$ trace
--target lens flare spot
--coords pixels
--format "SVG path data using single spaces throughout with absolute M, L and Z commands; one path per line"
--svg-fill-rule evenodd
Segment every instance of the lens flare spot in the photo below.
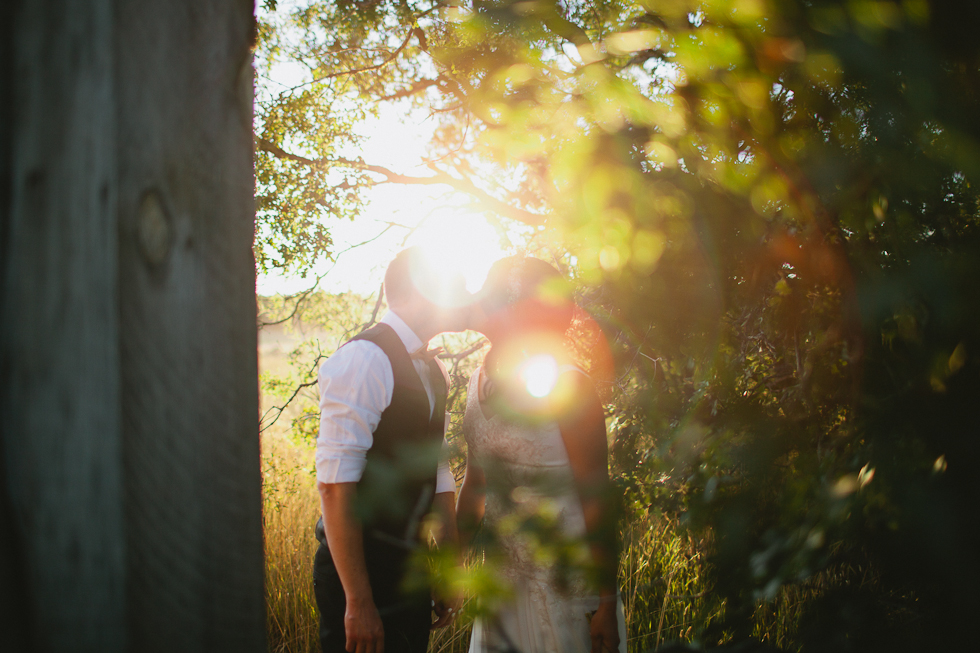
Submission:
M 412 235 L 407 244 L 421 247 L 426 253 L 427 263 L 440 279 L 463 279 L 467 292 L 476 292 L 484 282 L 492 263 L 507 254 L 500 246 L 500 237 L 494 227 L 480 214 L 463 211 L 450 211 L 446 210 L 425 219 Z M 438 304 L 447 304 L 446 297 L 429 297 Z
M 519 379 L 531 396 L 542 399 L 553 391 L 557 383 L 559 375 L 559 367 L 555 358 L 547 353 L 531 357 L 520 366 L 519 373 Z

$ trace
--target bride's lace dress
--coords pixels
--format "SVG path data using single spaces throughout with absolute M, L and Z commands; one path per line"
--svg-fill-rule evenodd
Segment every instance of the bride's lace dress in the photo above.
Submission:
M 486 417 L 479 401 L 479 386 L 482 375 L 479 369 L 470 380 L 463 430 L 472 455 L 485 471 L 487 484 L 484 530 L 492 537 L 487 561 L 513 591 L 501 604 L 491 606 L 491 616 L 474 621 L 469 653 L 588 653 L 590 649 L 589 616 L 598 606 L 598 596 L 588 591 L 582 572 L 576 568 L 588 561 L 590 553 L 585 542 L 586 529 L 581 503 L 573 485 L 568 456 L 557 423 L 553 422 L 531 426 L 504 421 L 500 416 Z M 620 606 L 620 651 L 626 651 L 625 627 Z M 539 532 L 520 526 L 533 516 Z M 555 557 L 567 560 L 570 564 L 554 564 Z

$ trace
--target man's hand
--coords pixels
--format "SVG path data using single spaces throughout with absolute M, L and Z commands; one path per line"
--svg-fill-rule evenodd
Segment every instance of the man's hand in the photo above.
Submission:
M 618 653 L 620 640 L 617 619 L 617 603 L 611 602 L 601 602 L 598 609 L 591 619 L 590 629 L 591 645 L 591 653 Z
M 349 653 L 384 653 L 384 634 L 383 625 L 377 608 L 371 599 L 365 600 L 351 600 L 347 602 L 345 615 L 346 649 Z
M 445 599 L 440 597 L 433 593 L 433 609 L 437 618 L 435 622 L 431 624 L 430 629 L 438 629 L 449 625 L 458 613 L 461 605 L 461 599 L 457 598 Z

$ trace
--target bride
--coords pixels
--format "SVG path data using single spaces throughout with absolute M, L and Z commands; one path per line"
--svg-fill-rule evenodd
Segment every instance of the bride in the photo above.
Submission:
M 562 274 L 542 260 L 528 257 L 511 257 L 495 263 L 481 292 L 472 328 L 485 334 L 492 346 L 481 368 L 471 376 L 463 429 L 468 448 L 466 473 L 458 496 L 457 513 L 462 546 L 469 546 L 480 524 L 501 555 L 494 570 L 512 590 L 499 602 L 488 606 L 474 624 L 469 653 L 613 653 L 626 650 L 625 624 L 616 586 L 616 521 L 607 469 L 607 445 L 603 409 L 591 381 L 564 353 L 564 334 L 571 322 L 571 303 L 561 299 Z

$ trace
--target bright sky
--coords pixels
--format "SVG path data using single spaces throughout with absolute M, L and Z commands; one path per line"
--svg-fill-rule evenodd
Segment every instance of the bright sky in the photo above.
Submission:
M 513 252 L 500 245 L 508 241 L 479 213 L 470 208 L 472 199 L 445 186 L 381 184 L 366 192 L 367 205 L 361 217 L 354 222 L 331 220 L 327 224 L 333 238 L 335 260 L 320 266 L 305 278 L 262 275 L 257 278 L 257 292 L 262 295 L 295 293 L 309 288 L 319 275 L 324 275 L 317 288 L 330 292 L 352 291 L 372 295 L 379 287 L 387 264 L 395 254 L 406 246 L 419 245 L 432 250 L 432 261 L 463 273 L 470 291 L 479 289 L 492 262 Z M 360 152 L 344 152 L 349 156 L 359 155 L 368 163 L 386 167 L 398 173 L 414 176 L 429 176 L 433 173 L 421 164 L 437 122 L 423 111 L 410 109 L 407 102 L 381 104 L 379 117 L 361 125 L 358 130 L 365 138 Z M 309 79 L 309 70 L 295 62 L 280 59 L 270 72 L 271 78 L 258 79 L 257 96 L 295 86 Z M 294 2 L 282 0 L 278 11 L 288 13 Z M 520 241 L 519 227 L 511 226 L 511 236 Z
M 481 213 L 472 211 L 468 197 L 442 186 L 426 186 L 383 184 L 368 191 L 368 204 L 362 217 L 355 221 L 331 221 L 329 225 L 335 242 L 336 263 L 329 262 L 314 271 L 316 275 L 327 273 L 317 288 L 330 292 L 354 291 L 365 294 L 373 294 L 380 285 L 386 265 L 395 254 L 406 246 L 418 245 L 431 249 L 434 262 L 460 270 L 467 277 L 467 286 L 471 291 L 479 288 L 492 262 L 509 254 L 501 245 L 501 237 Z M 436 122 L 421 114 L 405 115 L 405 105 L 383 106 L 380 118 L 364 125 L 361 132 L 368 136 L 360 154 L 366 162 L 387 167 L 399 173 L 426 177 L 432 173 L 420 164 Z M 285 277 L 278 275 L 258 275 L 257 292 L 262 295 L 294 293 L 308 288 L 316 278 Z M 389 227 L 389 223 L 395 223 L 403 227 Z

